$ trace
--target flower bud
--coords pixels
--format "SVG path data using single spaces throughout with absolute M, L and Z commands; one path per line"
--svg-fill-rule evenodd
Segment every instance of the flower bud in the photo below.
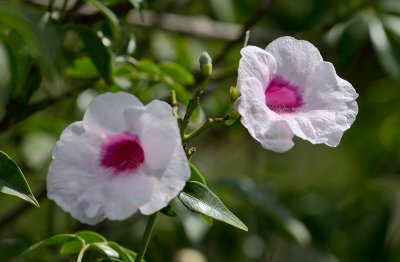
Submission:
M 212 60 L 208 53 L 207 52 L 203 52 L 199 59 L 201 73 L 205 76 L 210 77 L 212 73 Z
M 236 98 L 237 100 L 240 96 L 240 91 L 238 87 L 232 86 L 230 88 L 230 94 L 232 101 L 236 101 Z

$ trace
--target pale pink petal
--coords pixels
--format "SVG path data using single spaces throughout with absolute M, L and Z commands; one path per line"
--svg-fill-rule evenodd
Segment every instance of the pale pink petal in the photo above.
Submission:
M 296 136 L 298 136 L 313 143 L 324 143 L 330 146 L 337 146 L 344 131 L 348 129 L 354 121 L 358 111 L 358 107 L 355 101 L 358 95 L 355 91 L 351 84 L 337 76 L 333 66 L 330 63 L 324 62 L 316 66 L 314 70 L 310 75 L 307 88 L 304 97 L 305 104 L 299 113 L 287 116 L 287 121 L 291 127 Z
M 140 207 L 140 211 L 144 214 L 148 215 L 153 213 L 163 208 L 168 205 L 168 203 L 182 191 L 190 175 L 190 171 L 186 155 L 182 147 L 180 146 L 175 148 L 168 166 L 160 177 L 161 178 L 153 178 L 153 182 L 154 188 L 152 196 L 150 200 Z
M 264 88 L 268 85 L 271 77 L 275 72 L 277 67 L 276 62 L 274 57 L 264 50 L 260 48 L 253 46 L 247 46 L 241 49 L 241 55 L 242 57 L 239 64 L 238 75 L 238 85 L 240 89 L 241 83 L 248 78 L 252 77 L 257 78 Z
M 76 122 L 69 126 L 63 133 L 60 140 L 57 144 L 53 154 L 54 159 L 50 166 L 47 179 L 48 198 L 53 200 L 66 211 L 71 213 L 73 217 L 84 223 L 91 224 L 95 224 L 101 221 L 105 218 L 116 219 L 123 219 L 128 217 L 137 211 L 140 205 L 149 200 L 152 192 L 152 184 L 149 178 L 140 172 L 132 174 L 120 174 L 114 177 L 109 170 L 102 168 L 99 164 L 101 135 L 99 133 L 86 131 L 82 122 Z
M 94 99 L 90 105 L 85 113 L 83 121 L 90 127 L 100 128 L 106 130 L 110 132 L 118 133 L 126 131 L 126 127 L 123 115 L 123 111 L 127 108 L 134 107 L 143 107 L 143 104 L 134 96 L 124 92 L 120 92 L 116 93 L 107 93 L 100 95 Z
M 187 159 L 182 147 L 177 121 L 172 114 L 172 108 L 164 102 L 155 101 L 144 107 L 133 95 L 121 92 L 114 94 L 108 93 L 100 96 L 89 106 L 83 121 L 73 123 L 64 130 L 53 152 L 53 160 L 50 166 L 47 181 L 48 197 L 53 200 L 67 212 L 80 221 L 89 224 L 95 224 L 106 218 L 113 220 L 125 219 L 143 208 L 147 212 L 154 212 L 163 207 L 182 190 L 190 174 Z M 135 150 L 129 150 L 134 144 Z
M 264 148 L 279 152 L 284 152 L 290 149 L 294 145 L 292 140 L 294 135 L 287 123 L 277 114 L 269 109 L 266 105 L 263 85 L 255 78 L 248 78 L 242 82 L 240 87 L 241 91 L 241 96 L 236 103 L 236 107 L 241 116 L 241 123 L 247 128 L 249 132 Z
M 275 58 L 277 65 L 276 75 L 281 77 L 292 84 L 298 86 L 302 90 L 306 85 L 308 76 L 315 66 L 322 62 L 323 60 L 317 48 L 307 41 L 302 40 L 298 40 L 292 37 L 287 36 L 285 37 L 281 37 L 273 41 L 266 47 L 266 51 L 272 55 Z
M 251 62 L 260 60 L 260 52 L 243 51 L 246 57 L 242 57 L 240 64 L 244 65 L 245 70 L 239 69 L 238 84 L 241 91 L 241 96 L 237 102 L 237 108 L 242 117 L 241 122 L 248 130 L 250 134 L 266 148 L 279 152 L 284 152 L 293 146 L 292 137 L 295 135 L 312 143 L 324 143 L 330 146 L 337 146 L 343 134 L 353 123 L 358 112 L 358 107 L 355 100 L 358 95 L 350 83 L 338 77 L 332 64 L 324 62 L 317 48 L 307 41 L 297 40 L 291 37 L 280 37 L 267 46 L 266 50 L 275 60 L 277 67 L 275 71 L 265 63 Z
M 181 139 L 178 126 L 177 121 L 173 115 L 171 106 L 164 102 L 155 100 L 150 103 L 143 108 L 129 108 L 124 113 L 126 124 L 129 130 L 136 129 L 136 134 L 141 142 L 145 155 L 145 164 L 151 174 L 156 176 L 167 167 L 173 156 L 172 154 L 176 147 L 182 147 L 181 143 Z

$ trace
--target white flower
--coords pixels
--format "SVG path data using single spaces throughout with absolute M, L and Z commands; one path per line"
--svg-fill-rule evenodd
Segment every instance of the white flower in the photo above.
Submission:
M 151 214 L 166 206 L 183 188 L 190 174 L 187 158 L 181 144 L 181 139 L 176 119 L 172 116 L 172 108 L 167 103 L 155 100 L 145 106 L 134 96 L 123 92 L 117 93 L 108 93 L 98 96 L 89 106 L 82 121 L 74 122 L 64 130 L 53 152 L 53 160 L 50 166 L 47 181 L 48 197 L 53 200 L 73 217 L 86 224 L 95 224 L 106 218 L 113 220 L 121 220 L 130 216 L 139 210 L 144 214 Z
M 240 61 L 238 73 L 238 86 L 241 92 L 241 96 L 236 103 L 236 108 L 242 117 L 241 122 L 248 130 L 251 135 L 266 148 L 278 152 L 284 152 L 290 149 L 294 144 L 292 140 L 295 135 L 314 144 L 323 143 L 329 146 L 338 146 L 344 131 L 348 129 L 354 121 L 358 111 L 358 107 L 355 101 L 358 95 L 350 83 L 338 77 L 332 64 L 323 60 L 317 48 L 307 41 L 300 41 L 290 37 L 281 37 L 269 44 L 265 50 L 252 46 L 247 46 L 241 50 L 242 57 Z

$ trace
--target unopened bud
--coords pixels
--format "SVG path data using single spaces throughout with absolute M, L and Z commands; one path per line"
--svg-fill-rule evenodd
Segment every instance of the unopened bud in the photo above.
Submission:
M 203 52 L 199 59 L 200 66 L 201 72 L 204 76 L 210 77 L 212 73 L 212 60 L 208 53 L 207 52 Z
M 236 101 L 236 98 L 237 100 L 240 96 L 240 91 L 238 87 L 232 86 L 230 88 L 230 94 L 232 101 Z

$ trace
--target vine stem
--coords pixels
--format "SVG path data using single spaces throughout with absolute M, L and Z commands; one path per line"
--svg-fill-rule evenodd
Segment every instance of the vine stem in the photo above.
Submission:
M 145 254 L 151 237 L 152 233 L 156 220 L 158 213 L 158 212 L 155 213 L 149 216 L 146 227 L 140 246 L 138 254 L 135 260 L 135 262 L 141 262 L 144 257 Z
M 200 85 L 199 89 L 198 90 L 195 94 L 193 98 L 189 101 L 185 115 L 181 123 L 180 129 L 181 137 L 184 138 L 185 136 L 185 132 L 188 125 L 191 117 L 193 113 L 198 106 L 200 102 L 200 98 L 203 93 L 208 82 L 210 77 L 206 76 Z
M 220 123 L 229 118 L 229 116 L 225 116 L 224 118 L 209 118 L 203 123 L 204 124 L 194 131 L 186 135 L 186 133 L 184 136 L 182 140 L 184 141 L 182 142 L 186 142 L 196 137 L 205 131 L 212 126 Z

